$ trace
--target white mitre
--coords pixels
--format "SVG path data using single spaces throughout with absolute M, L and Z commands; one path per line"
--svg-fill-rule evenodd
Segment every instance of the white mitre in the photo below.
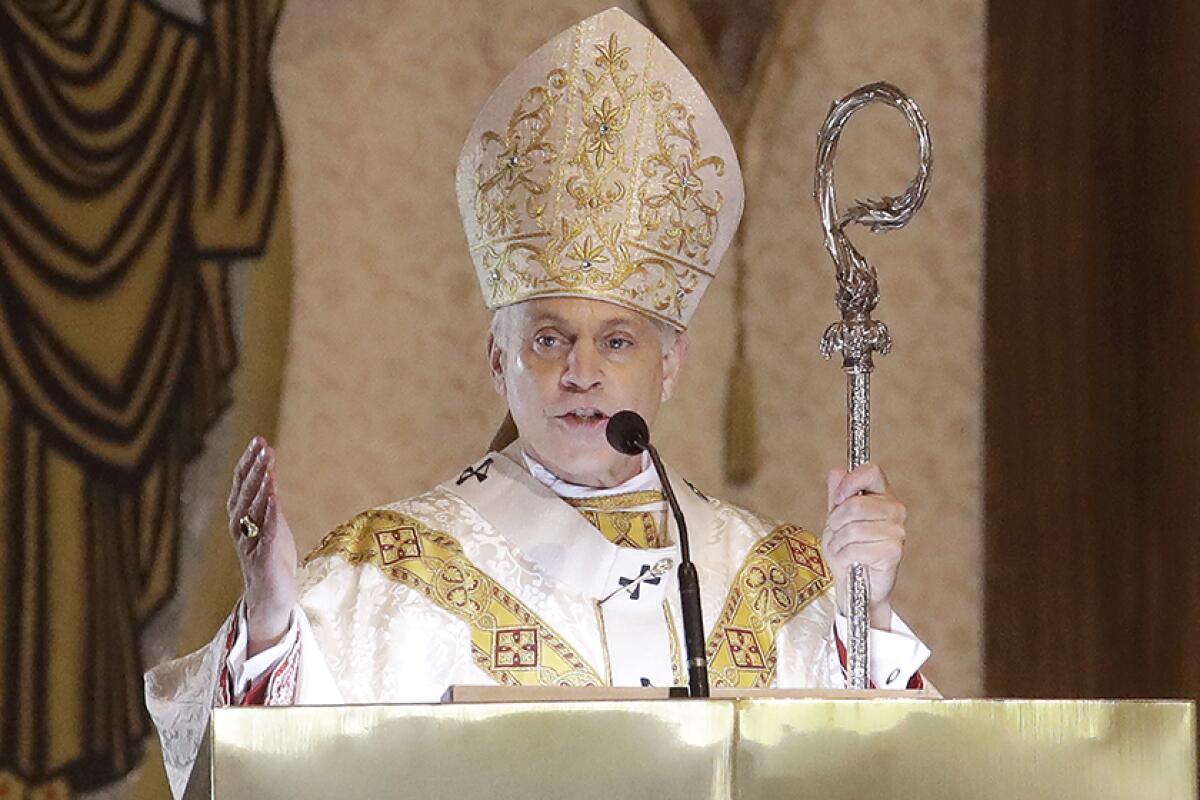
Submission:
M 545 296 L 584 296 L 611 301 L 683 329 L 687 325 L 735 233 L 742 212 L 744 195 L 741 173 L 731 140 L 713 105 L 691 73 L 654 33 L 615 7 L 584 20 L 543 45 L 512 72 L 488 99 L 471 129 L 459 159 L 456 182 L 460 211 L 485 301 L 490 309 Z

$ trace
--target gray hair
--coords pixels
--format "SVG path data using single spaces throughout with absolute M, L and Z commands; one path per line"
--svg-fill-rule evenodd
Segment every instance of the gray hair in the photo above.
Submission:
M 499 307 L 493 313 L 490 326 L 491 334 L 501 349 L 507 352 L 511 352 L 519 345 L 518 338 L 519 334 L 520 318 L 518 311 L 520 304 Z M 658 331 L 663 355 L 667 354 L 675 344 L 681 331 L 660 320 L 650 318 Z

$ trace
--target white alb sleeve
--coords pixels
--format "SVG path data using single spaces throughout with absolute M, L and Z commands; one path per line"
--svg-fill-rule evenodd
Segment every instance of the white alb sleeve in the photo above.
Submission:
M 869 671 L 872 682 L 877 689 L 905 689 L 913 675 L 918 671 L 931 654 L 929 648 L 919 640 L 898 614 L 892 613 L 892 630 L 887 631 L 871 628 L 868 640 Z M 839 612 L 835 618 L 835 626 L 838 638 L 845 644 L 848 640 L 848 619 Z
M 233 686 L 231 701 L 235 705 L 239 703 L 253 684 L 278 666 L 296 644 L 299 632 L 295 610 L 291 615 L 287 632 L 277 644 L 247 659 L 248 641 L 248 625 L 244 603 L 239 603 L 236 622 L 236 634 L 225 663 Z

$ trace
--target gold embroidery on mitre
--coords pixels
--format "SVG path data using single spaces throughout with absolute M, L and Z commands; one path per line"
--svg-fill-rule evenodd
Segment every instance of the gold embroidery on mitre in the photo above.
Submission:
M 686 326 L 736 229 L 743 203 L 741 176 L 730 138 L 708 98 L 688 70 L 649 30 L 616 8 L 579 22 L 528 57 L 499 87 L 482 109 L 460 157 L 458 180 L 460 210 L 486 302 L 492 309 L 540 296 L 575 295 L 615 301 L 681 328 Z
M 304 559 L 305 563 L 322 556 L 338 556 L 353 564 L 371 564 L 389 578 L 416 590 L 439 607 L 467 623 L 471 629 L 472 653 L 475 664 L 504 685 L 583 686 L 605 685 L 603 680 L 578 652 L 523 603 L 466 558 L 458 541 L 448 534 L 431 529 L 414 518 L 394 511 L 378 509 L 362 513 L 333 531 Z
M 773 682 L 777 664 L 776 641 L 779 630 L 832 583 L 828 569 L 822 557 L 816 537 L 793 525 L 780 525 L 752 548 L 731 586 L 723 609 L 709 636 L 706 651 L 712 685 L 722 687 L 751 688 L 767 687 Z

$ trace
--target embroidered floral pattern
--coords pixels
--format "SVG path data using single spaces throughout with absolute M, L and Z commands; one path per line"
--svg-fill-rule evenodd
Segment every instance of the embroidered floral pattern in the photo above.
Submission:
M 520 97 L 503 127 L 483 130 L 469 156 L 472 173 L 460 192 L 469 191 L 474 220 L 467 225 L 488 303 L 493 308 L 541 295 L 578 294 L 612 300 L 683 327 L 717 266 L 720 254 L 714 251 L 727 198 L 715 184 L 726 172 L 726 158 L 705 149 L 697 130 L 697 112 L 720 124 L 706 98 L 694 108 L 676 96 L 676 87 L 700 88 L 647 31 L 622 23 L 595 33 L 572 29 L 573 47 L 559 46 L 564 61 L 530 82 L 537 82 Z M 740 191 L 740 180 L 735 171 L 727 185 Z M 480 117 L 485 119 L 496 111 L 486 107 Z M 544 65 L 536 53 L 529 61 Z M 525 74 L 520 67 L 510 81 Z
M 774 679 L 777 662 L 776 641 L 781 628 L 832 583 L 814 536 L 790 524 L 777 527 L 751 549 L 731 586 L 722 611 L 710 635 L 706 650 L 710 671 L 710 680 L 714 686 L 750 688 L 771 686 Z
M 322 556 L 337 556 L 353 564 L 366 564 L 378 568 L 389 578 L 416 590 L 438 606 L 471 626 L 473 662 L 503 685 L 603 685 L 600 675 L 567 643 L 522 602 L 464 557 L 460 543 L 447 534 L 430 528 L 418 520 L 393 510 L 378 509 L 365 512 L 331 532 L 305 559 L 306 563 Z M 412 530 L 420 543 L 413 556 L 394 557 L 385 564 L 379 545 L 386 533 Z

